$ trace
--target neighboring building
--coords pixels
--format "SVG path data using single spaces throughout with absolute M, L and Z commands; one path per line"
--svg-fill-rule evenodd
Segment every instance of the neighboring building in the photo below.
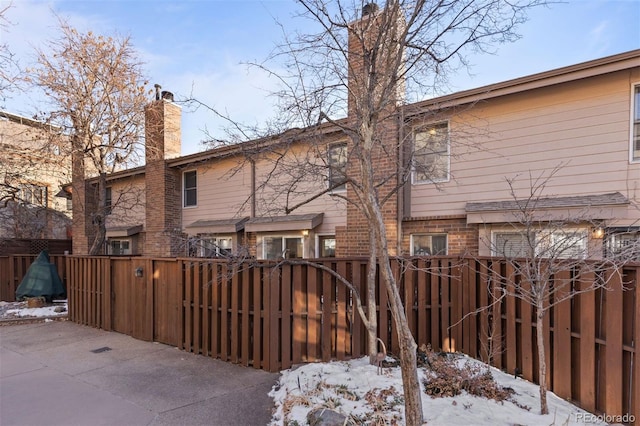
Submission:
M 60 137 L 57 132 L 41 122 L 0 110 L 0 239 L 68 239 L 71 235 L 71 207 L 70 200 L 56 196 L 61 190 L 63 183 L 68 182 L 71 176 L 71 164 L 64 138 Z
M 406 255 L 469 254 L 522 254 L 522 225 L 514 214 L 536 185 L 544 182 L 544 191 L 535 199 L 534 220 L 554 229 L 543 236 L 550 241 L 569 240 L 576 256 L 601 257 L 640 242 L 640 49 L 604 58 L 396 108 L 403 120 L 401 128 L 390 127 L 384 137 L 390 147 L 405 147 L 378 157 L 376 167 L 393 175 L 393 168 L 412 157 L 412 177 L 384 209 L 391 253 Z M 357 256 L 368 254 L 369 238 L 362 216 L 350 202 L 350 185 L 341 185 L 340 177 L 348 167 L 349 142 L 336 126 L 322 125 L 320 143 L 310 143 L 311 129 L 293 129 L 273 138 L 256 140 L 181 157 L 175 155 L 180 152 L 180 108 L 165 98 L 151 102 L 147 110 L 147 127 L 161 130 L 147 133 L 147 166 L 109 176 L 112 198 L 135 186 L 137 193 L 107 220 L 108 253 L 160 256 L 254 256 L 258 258 Z M 295 181 L 296 168 L 285 169 L 280 155 L 284 151 L 289 159 L 316 159 L 319 168 L 313 178 L 301 177 L 298 186 L 278 186 L 278 172 Z M 304 195 L 324 189 L 326 193 L 290 212 Z M 74 236 L 83 238 L 82 230 L 74 231 Z

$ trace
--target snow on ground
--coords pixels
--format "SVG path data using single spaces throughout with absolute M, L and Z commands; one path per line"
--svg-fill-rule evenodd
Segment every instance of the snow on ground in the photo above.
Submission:
M 54 301 L 54 303 L 46 306 L 35 308 L 27 308 L 27 301 L 21 302 L 0 302 L 0 318 L 3 319 L 26 318 L 36 318 L 59 317 L 67 315 L 67 303 L 66 299 L 61 301 Z
M 269 394 L 274 398 L 276 408 L 271 425 L 306 425 L 308 413 L 314 408 L 325 407 L 349 416 L 350 420 L 357 424 L 404 424 L 402 389 L 402 381 L 399 367 L 384 368 L 381 375 L 377 375 L 377 367 L 369 364 L 367 357 L 348 361 L 306 364 L 298 368 L 283 371 L 279 382 Z M 606 425 L 595 416 L 548 392 L 549 415 L 539 415 L 539 395 L 538 386 L 521 378 L 516 378 L 492 367 L 490 371 L 499 386 L 513 389 L 514 393 L 511 400 L 500 402 L 468 394 L 464 391 L 456 397 L 432 398 L 424 392 L 423 381 L 427 373 L 423 367 L 418 370 L 421 387 L 424 420 L 430 425 L 581 425 L 587 423 L 595 425 Z M 486 370 L 486 364 L 460 354 L 457 362 L 459 366 L 465 363 Z

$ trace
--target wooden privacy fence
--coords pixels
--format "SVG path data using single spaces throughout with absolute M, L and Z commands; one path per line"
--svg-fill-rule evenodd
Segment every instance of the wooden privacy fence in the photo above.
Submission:
M 354 313 L 353 295 L 329 273 L 308 265 L 275 265 L 266 261 L 238 265 L 207 259 L 165 259 L 87 257 L 67 256 L 69 319 L 79 323 L 125 333 L 137 338 L 174 345 L 191 352 L 270 371 L 285 369 L 296 363 L 355 357 L 366 354 L 366 333 L 359 316 Z M 492 297 L 512 285 L 506 278 L 514 272 L 503 260 L 487 258 L 469 260 L 456 257 L 435 257 L 426 259 L 407 259 L 394 261 L 393 266 L 404 302 L 409 325 L 419 345 L 429 344 L 436 349 L 461 352 L 486 361 L 512 374 L 518 373 L 536 383 L 538 376 L 535 313 L 531 306 L 514 297 L 505 297 L 492 304 Z M 562 398 L 570 399 L 590 411 L 611 415 L 640 414 L 640 374 L 637 345 L 639 334 L 640 300 L 637 289 L 640 276 L 640 263 L 624 267 L 622 275 L 610 273 L 609 288 L 581 294 L 551 308 L 544 320 L 549 388 Z M 348 278 L 363 295 L 366 281 L 366 259 L 335 259 L 316 261 Z M 385 293 L 378 284 L 377 296 L 379 337 L 397 354 L 398 345 Z M 580 276 L 568 270 L 555 279 L 570 279 L 576 290 L 597 279 L 593 273 Z
M 30 266 L 37 257 L 37 255 L 30 254 L 26 255 L 22 255 L 0 256 L 0 301 L 12 302 L 15 301 L 16 290 Z M 50 255 L 50 262 L 55 265 L 65 288 L 66 288 L 66 275 L 65 270 L 66 264 L 64 255 Z

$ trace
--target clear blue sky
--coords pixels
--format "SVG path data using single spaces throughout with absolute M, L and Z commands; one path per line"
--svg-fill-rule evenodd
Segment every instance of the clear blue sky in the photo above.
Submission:
M 6 15 L 11 24 L 1 30 L 0 41 L 6 42 L 25 67 L 33 58 L 32 47 L 56 35 L 56 19 L 53 12 L 67 19 L 79 30 L 89 30 L 106 35 L 129 35 L 145 64 L 145 71 L 151 83 L 158 83 L 179 97 L 187 96 L 192 92 L 197 98 L 243 122 L 261 122 L 273 114 L 272 100 L 265 96 L 276 82 L 256 70 L 248 70 L 244 62 L 263 59 L 282 38 L 281 29 L 274 23 L 277 18 L 288 29 L 304 30 L 302 23 L 291 18 L 298 6 L 291 0 L 183 0 L 179 1 L 161 0 L 12 0 L 13 6 Z M 640 0 L 570 0 L 534 10 L 529 15 L 530 20 L 520 28 L 521 39 L 513 44 L 497 46 L 497 54 L 471 56 L 473 76 L 462 74 L 453 79 L 454 90 L 467 89 L 640 48 Z M 214 134 L 221 134 L 222 122 L 203 109 L 193 113 L 185 109 L 183 113 L 183 155 L 203 149 L 199 143 L 204 137 L 203 128 Z M 3 105 L 12 112 L 30 115 L 40 101 L 29 94 L 16 94 Z M 6 6 L 10 1 L 0 0 L 1 5 Z

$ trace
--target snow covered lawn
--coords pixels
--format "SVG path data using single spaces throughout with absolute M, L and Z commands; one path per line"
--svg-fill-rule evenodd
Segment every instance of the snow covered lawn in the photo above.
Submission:
M 42 307 L 34 308 L 27 308 L 27 301 L 19 302 L 0 302 L 0 319 L 36 318 L 62 317 L 67 315 L 67 303 L 66 299 L 61 301 L 54 301 L 54 303 Z
M 324 407 L 346 415 L 351 424 L 370 424 L 375 425 L 404 424 L 403 410 L 402 383 L 399 367 L 384 368 L 381 375 L 377 375 L 377 368 L 368 363 L 368 356 L 350 361 L 308 364 L 297 368 L 283 371 L 279 383 L 270 394 L 275 400 L 276 410 L 271 425 L 306 425 L 308 413 L 314 408 Z M 548 392 L 549 415 L 539 415 L 539 394 L 537 385 L 504 373 L 494 368 L 489 369 L 497 385 L 510 393 L 510 398 L 501 402 L 483 397 L 472 396 L 463 390 L 458 396 L 433 398 L 425 393 L 424 381 L 428 370 L 419 367 L 419 378 L 421 385 L 424 420 L 430 425 L 561 425 L 606 424 L 594 416 Z M 487 372 L 487 365 L 463 355 L 456 354 L 455 362 L 459 366 L 466 364 L 475 371 Z

